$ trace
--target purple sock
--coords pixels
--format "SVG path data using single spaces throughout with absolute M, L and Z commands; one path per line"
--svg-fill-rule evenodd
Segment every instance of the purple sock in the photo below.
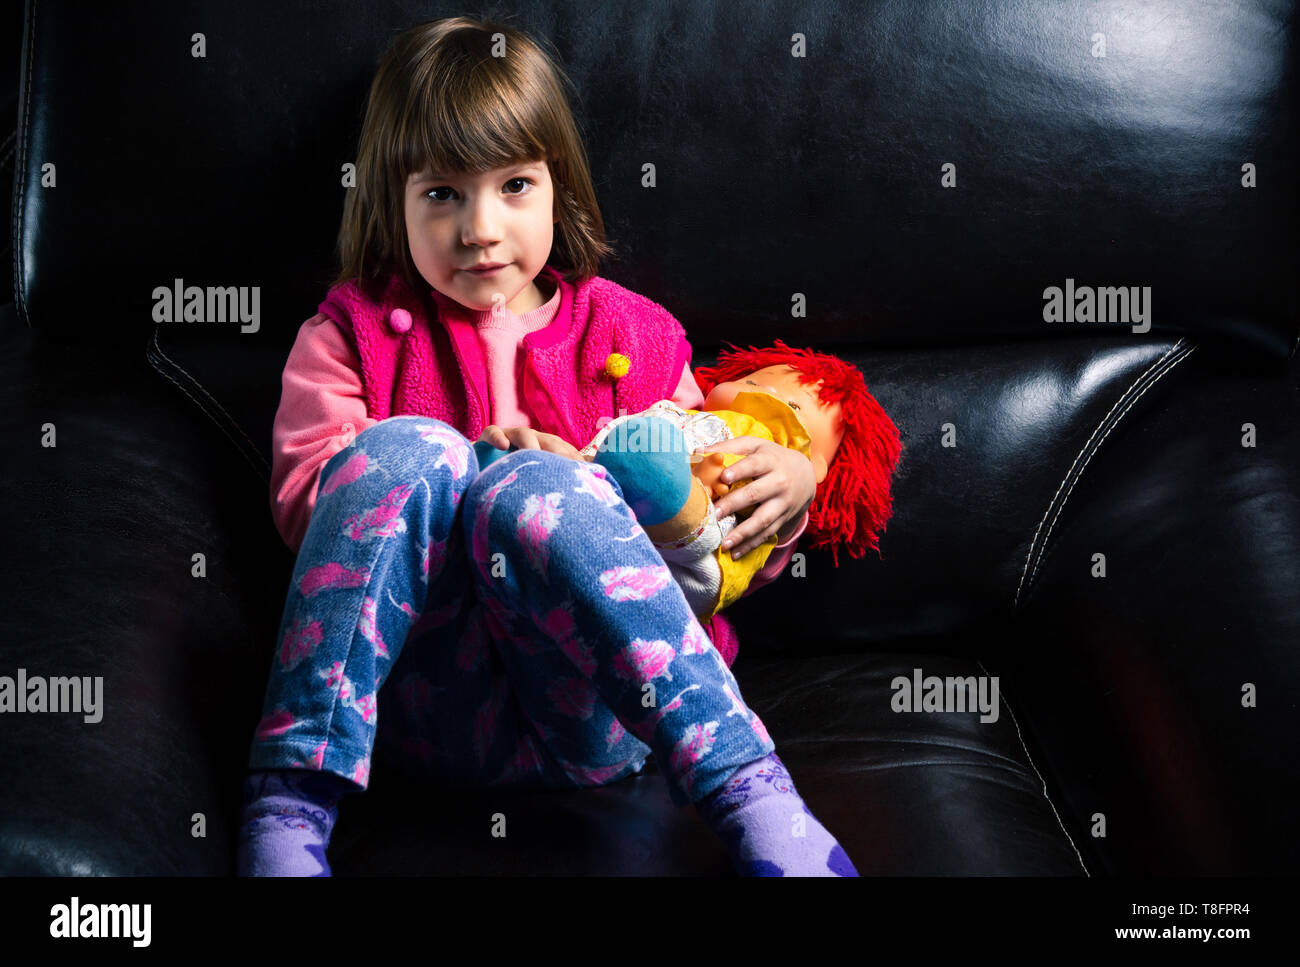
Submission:
M 739 768 L 726 783 L 696 803 L 697 812 L 723 841 L 738 872 L 743 876 L 832 876 L 855 877 L 859 875 L 841 846 L 812 814 L 798 794 L 788 772 L 776 753 L 771 754 Z
M 337 816 L 337 803 L 352 785 L 346 780 L 333 774 L 298 769 L 250 771 L 243 785 L 243 809 L 238 844 L 237 872 L 238 876 L 331 876 L 325 851 Z

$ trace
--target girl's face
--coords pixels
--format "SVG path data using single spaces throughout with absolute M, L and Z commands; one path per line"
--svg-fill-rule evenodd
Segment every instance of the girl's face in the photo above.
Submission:
M 533 281 L 549 259 L 557 216 L 554 212 L 554 191 L 545 160 L 517 164 L 475 176 L 454 172 L 418 172 L 408 179 L 405 196 L 405 219 L 408 243 L 414 265 L 430 286 L 469 309 L 483 311 L 499 304 L 519 315 L 541 306 L 545 301 Z M 467 271 L 479 263 L 499 263 L 505 266 L 489 274 Z

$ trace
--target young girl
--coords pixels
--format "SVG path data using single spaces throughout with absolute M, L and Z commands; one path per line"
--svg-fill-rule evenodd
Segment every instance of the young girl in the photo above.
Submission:
M 357 185 L 346 201 L 340 240 L 342 272 L 317 314 L 303 325 L 286 365 L 274 432 L 273 509 L 282 537 L 298 552 L 260 722 L 252 740 L 237 863 L 240 875 L 329 875 L 326 850 L 342 794 L 368 786 L 372 750 L 411 776 L 429 779 L 432 799 L 454 787 L 573 788 L 608 784 L 638 772 L 653 751 L 675 805 L 693 804 L 744 875 L 858 875 L 844 851 L 803 804 L 761 720 L 748 706 L 710 634 L 725 636 L 719 617 L 705 631 L 606 469 L 577 454 L 604 421 L 664 398 L 695 408 L 705 399 L 690 374 L 690 348 L 680 324 L 660 306 L 596 275 L 598 259 L 608 252 L 582 146 L 554 64 L 529 38 L 508 26 L 455 18 L 417 26 L 397 37 L 378 65 L 360 141 Z M 802 453 L 741 437 L 718 449 L 750 454 L 727 472 L 754 482 L 722 499 L 719 513 L 759 506 L 729 537 L 736 557 L 777 533 L 781 542 L 755 586 L 780 574 L 804 525 L 815 490 L 812 464 Z M 472 438 L 519 448 L 479 471 Z M 624 373 L 612 360 L 638 360 Z

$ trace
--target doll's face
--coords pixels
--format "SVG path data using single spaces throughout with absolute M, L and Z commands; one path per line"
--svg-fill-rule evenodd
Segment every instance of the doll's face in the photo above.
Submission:
M 819 382 L 807 385 L 801 384 L 799 371 L 787 365 L 777 365 L 758 370 L 735 381 L 719 383 L 708 394 L 703 408 L 707 410 L 731 409 L 736 396 L 739 392 L 765 392 L 782 400 L 793 408 L 807 431 L 811 442 L 812 459 L 818 484 L 823 480 L 843 438 L 840 403 L 828 404 L 818 400 Z
M 416 172 L 408 180 L 405 191 L 405 222 L 409 249 L 416 268 L 430 286 L 469 309 L 485 311 L 497 303 L 520 315 L 545 303 L 534 281 L 551 253 L 555 221 L 553 186 L 545 160 L 517 164 L 481 174 Z M 484 261 L 505 265 L 488 275 L 466 269 Z

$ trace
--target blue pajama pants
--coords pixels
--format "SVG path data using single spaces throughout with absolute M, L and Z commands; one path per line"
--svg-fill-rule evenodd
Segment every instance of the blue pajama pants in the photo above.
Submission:
M 699 800 L 723 784 L 736 769 L 775 750 L 761 719 L 745 705 L 736 680 L 692 613 L 683 594 L 604 467 L 539 450 L 513 451 L 480 471 L 472 445 L 457 429 L 439 420 L 403 415 L 372 425 L 329 461 L 321 473 L 316 505 L 293 572 L 260 721 L 251 744 L 250 769 L 308 768 L 337 774 L 366 789 L 373 751 L 411 776 L 459 787 L 566 788 L 606 785 L 640 771 L 652 750 L 678 807 Z

